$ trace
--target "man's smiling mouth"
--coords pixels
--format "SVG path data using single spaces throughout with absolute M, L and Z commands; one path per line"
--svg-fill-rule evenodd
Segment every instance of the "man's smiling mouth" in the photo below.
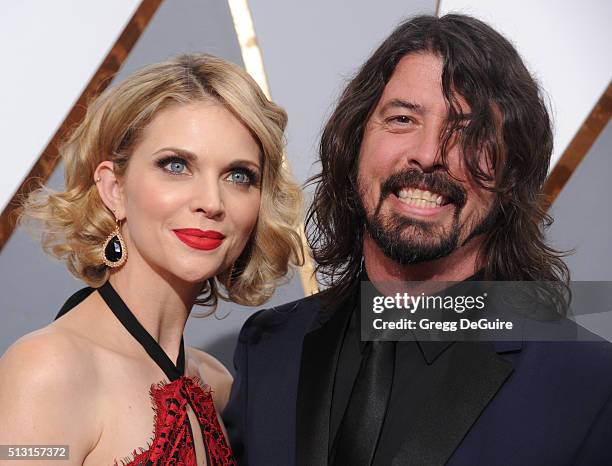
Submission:
M 415 188 L 403 188 L 396 193 L 397 198 L 403 203 L 409 205 L 422 208 L 433 208 L 440 207 L 448 203 L 445 197 L 440 194 L 427 190 L 423 190 Z

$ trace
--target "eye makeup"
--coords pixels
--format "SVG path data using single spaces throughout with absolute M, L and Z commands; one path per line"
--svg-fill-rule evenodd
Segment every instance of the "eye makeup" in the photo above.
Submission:
M 252 186 L 259 187 L 261 178 L 258 170 L 250 167 L 251 163 L 243 161 L 236 161 L 231 163 L 227 169 L 228 176 L 224 179 L 234 184 L 244 186 Z M 189 170 L 192 157 L 186 157 L 182 155 L 174 154 L 170 154 L 161 157 L 155 161 L 155 165 L 171 175 L 187 175 L 192 173 Z M 230 179 L 234 174 L 242 175 L 247 179 L 242 180 L 238 179 Z
M 188 174 L 182 170 L 176 171 L 172 168 L 180 168 L 182 165 L 186 171 L 190 163 L 183 157 L 174 154 L 162 157 L 156 161 L 156 165 L 168 173 L 174 175 L 179 175 Z M 166 167 L 170 166 L 170 168 Z
M 252 186 L 259 187 L 260 183 L 260 176 L 258 171 L 247 166 L 241 164 L 241 162 L 237 162 L 230 165 L 229 170 L 229 175 L 226 179 L 231 177 L 234 174 L 241 174 L 245 176 L 248 180 L 244 181 L 238 181 L 234 179 L 230 179 L 229 181 L 238 185 L 247 185 Z

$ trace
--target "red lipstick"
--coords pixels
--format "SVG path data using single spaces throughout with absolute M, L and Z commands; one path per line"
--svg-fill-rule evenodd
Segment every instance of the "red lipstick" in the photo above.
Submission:
M 205 230 L 186 228 L 188 229 L 177 229 L 173 230 L 179 239 L 190 247 L 201 250 L 212 250 L 220 246 L 225 236 L 219 232 L 212 230 Z

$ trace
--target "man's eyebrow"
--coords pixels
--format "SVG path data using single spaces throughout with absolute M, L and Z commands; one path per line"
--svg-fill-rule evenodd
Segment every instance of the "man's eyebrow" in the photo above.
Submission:
M 381 109 L 381 112 L 384 112 L 390 109 L 395 108 L 400 108 L 412 111 L 420 115 L 422 115 L 425 111 L 424 107 L 419 104 L 404 100 L 400 99 L 392 99 L 384 104 Z
M 381 114 L 391 109 L 395 108 L 399 108 L 415 112 L 419 115 L 423 115 L 426 111 L 425 107 L 419 104 L 404 100 L 400 99 L 392 99 L 384 104 L 381 109 Z M 463 113 L 459 115 L 461 116 L 460 121 L 467 121 L 472 119 L 472 113 Z

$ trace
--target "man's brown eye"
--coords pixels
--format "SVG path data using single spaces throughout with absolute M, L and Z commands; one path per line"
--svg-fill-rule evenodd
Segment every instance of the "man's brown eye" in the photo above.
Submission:
M 384 121 L 388 124 L 392 124 L 407 125 L 413 123 L 413 119 L 411 117 L 403 115 L 399 115 L 395 116 L 391 116 Z

